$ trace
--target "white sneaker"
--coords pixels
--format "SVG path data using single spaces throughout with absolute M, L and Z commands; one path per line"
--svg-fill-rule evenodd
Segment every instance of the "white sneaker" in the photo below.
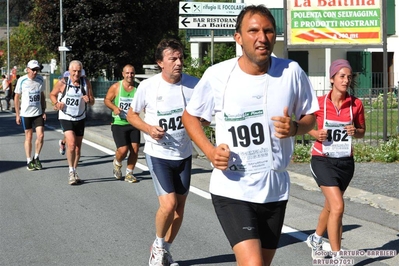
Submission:
M 174 261 L 170 252 L 166 251 L 165 250 L 163 265 L 170 266 L 179 266 L 179 264 Z
M 115 178 L 119 180 L 122 179 L 122 174 L 121 169 L 122 165 L 120 165 L 120 166 L 116 164 L 116 159 L 114 159 L 113 164 L 113 174 Z
M 75 178 L 75 173 L 73 172 L 69 172 L 68 181 L 69 179 L 69 185 L 73 185 L 77 184 L 77 182 Z
M 151 249 L 151 254 L 149 260 L 149 266 L 163 266 L 167 264 L 164 264 L 164 256 L 166 251 L 162 248 L 158 248 L 154 246 L 152 246 Z
M 314 239 L 314 234 L 310 234 L 312 235 L 309 235 L 306 241 L 307 245 L 312 249 L 312 254 L 311 254 L 313 259 L 320 258 L 324 258 L 324 256 L 317 253 L 322 253 L 323 249 L 322 250 L 323 242 L 320 238 L 320 242 L 316 242 Z
M 76 182 L 77 183 L 79 184 L 83 182 L 82 181 L 79 176 L 77 172 L 75 172 L 74 175 Z

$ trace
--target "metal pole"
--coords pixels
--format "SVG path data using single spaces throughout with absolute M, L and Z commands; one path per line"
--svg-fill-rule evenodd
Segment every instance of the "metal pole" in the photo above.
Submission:
M 383 99 L 383 140 L 388 142 L 387 131 L 388 126 L 387 121 L 387 108 L 388 100 L 387 102 L 388 80 L 388 65 L 387 44 L 387 18 L 386 1 L 382 1 L 382 5 L 383 31 L 383 86 L 384 90 Z
M 64 46 L 63 33 L 63 7 L 62 0 L 60 0 L 60 46 Z M 64 51 L 60 51 L 60 70 L 61 76 L 65 71 L 65 66 L 66 64 L 65 59 L 66 61 L 65 54 L 66 52 Z
M 284 43 L 283 58 L 288 59 L 288 50 L 287 29 L 287 1 L 284 1 L 284 7 L 283 5 L 284 15 L 284 31 L 283 35 L 284 33 L 283 39 L 284 37 Z
M 215 30 L 211 29 L 211 65 L 215 64 L 214 63 L 214 31 Z
M 398 103 L 399 103 L 399 81 L 398 81 L 396 89 L 396 94 Z M 396 129 L 398 134 L 399 134 L 399 116 L 398 116 L 397 125 Z M 398 109 L 397 107 L 398 111 L 398 115 L 399 114 L 399 104 L 398 105 Z
M 7 0 L 7 79 L 10 80 L 10 31 L 9 10 L 9 0 Z

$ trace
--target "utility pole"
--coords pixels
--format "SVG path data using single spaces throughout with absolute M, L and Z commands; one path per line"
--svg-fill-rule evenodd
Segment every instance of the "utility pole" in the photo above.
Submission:
M 10 31 L 9 10 L 9 0 L 7 0 L 7 80 L 10 80 Z
M 60 0 L 60 47 L 65 47 L 65 42 L 63 38 L 63 13 L 62 0 Z M 60 50 L 60 71 L 61 75 L 65 72 L 66 68 L 66 51 L 64 51 Z

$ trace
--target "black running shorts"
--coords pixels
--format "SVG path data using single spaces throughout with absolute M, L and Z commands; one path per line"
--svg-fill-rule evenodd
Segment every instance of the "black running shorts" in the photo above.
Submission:
M 38 115 L 40 116 L 28 117 L 21 117 L 21 119 L 24 130 L 32 129 L 34 124 L 35 128 L 37 127 L 44 126 L 44 122 L 43 115 Z
M 265 249 L 275 249 L 277 248 L 283 224 L 287 202 L 287 200 L 283 201 L 260 204 L 237 200 L 211 194 L 212 200 L 216 214 L 227 238 L 230 243 L 231 247 L 245 240 L 252 239 L 260 239 L 262 248 Z
M 140 143 L 140 131 L 131 125 L 112 125 L 111 128 L 113 138 L 117 148 L 125 146 L 131 146 L 131 143 Z
M 345 191 L 349 185 L 350 182 L 354 174 L 355 166 L 353 157 L 333 158 L 326 157 L 320 156 L 312 156 L 311 161 L 311 171 L 314 178 L 319 187 L 322 186 L 338 186 L 341 191 Z
M 85 123 L 85 119 L 83 119 L 78 121 L 60 120 L 61 127 L 63 130 L 63 132 L 69 131 L 73 131 L 74 132 L 76 136 L 84 136 Z

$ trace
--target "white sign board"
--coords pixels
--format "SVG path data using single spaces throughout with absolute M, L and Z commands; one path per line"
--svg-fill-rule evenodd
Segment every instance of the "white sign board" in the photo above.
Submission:
M 181 17 L 180 15 L 179 20 L 179 29 L 235 29 L 237 17 L 235 16 L 209 16 L 187 17 Z
M 179 14 L 182 15 L 224 15 L 235 16 L 239 14 L 242 9 L 246 6 L 246 4 L 240 3 L 225 3 L 203 2 L 179 2 Z
M 72 46 L 59 46 L 58 49 L 60 52 L 67 52 L 72 51 Z

